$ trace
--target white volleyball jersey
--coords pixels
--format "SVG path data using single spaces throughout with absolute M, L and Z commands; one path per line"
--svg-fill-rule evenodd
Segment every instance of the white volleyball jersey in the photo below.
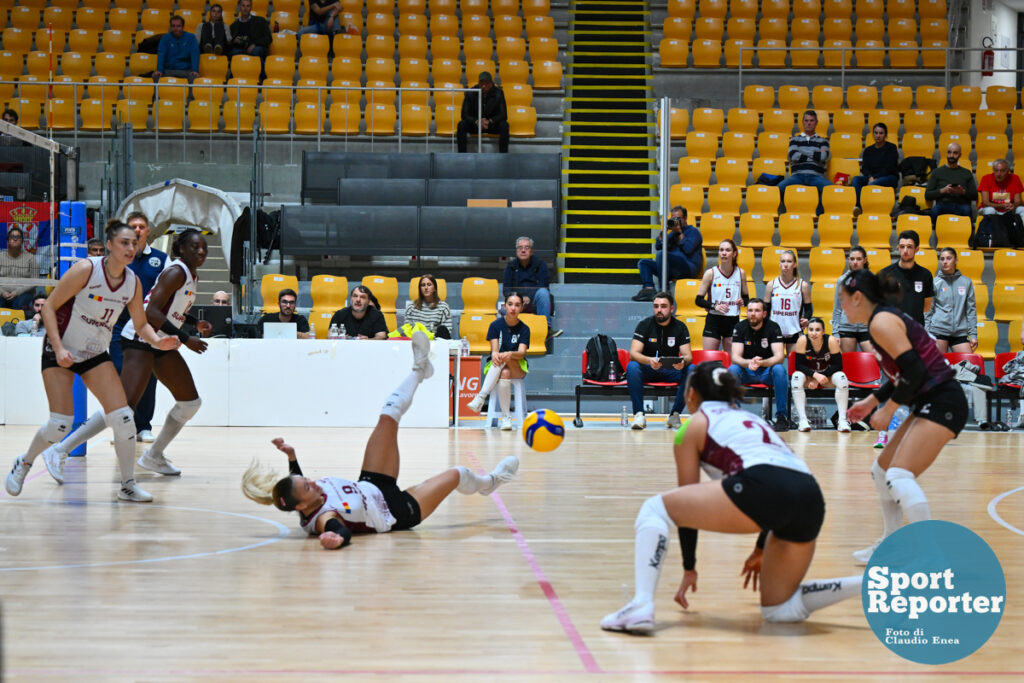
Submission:
M 742 302 L 741 289 L 741 270 L 735 267 L 730 277 L 726 277 L 716 265 L 713 269 L 713 277 L 710 295 L 712 309 L 708 312 L 712 314 L 730 316 L 739 316 Z M 725 313 L 721 313 L 713 307 L 719 303 L 726 303 L 729 307 Z
M 760 416 L 734 407 L 725 402 L 713 401 L 704 401 L 699 409 L 707 416 L 708 426 L 706 442 L 700 454 L 700 466 L 712 479 L 720 479 L 756 465 L 772 465 L 810 474 L 809 469 L 804 461 L 799 458 Z
M 127 304 L 135 293 L 137 280 L 135 273 L 126 267 L 121 283 L 113 287 L 107 278 L 104 266 L 106 257 L 95 256 L 87 258 L 93 268 L 84 288 L 62 305 L 56 313 L 58 329 L 64 348 L 72 354 L 74 362 L 83 362 L 108 351 L 113 327 Z M 53 352 L 48 339 L 44 342 L 44 350 L 49 353 Z
M 784 337 L 788 337 L 801 332 L 800 317 L 802 302 L 801 280 L 797 278 L 788 286 L 782 283 L 781 278 L 777 277 L 771 281 L 772 294 L 770 318 L 778 324 Z
M 182 287 L 177 290 L 166 304 L 162 310 L 166 317 L 175 327 L 180 328 L 185 321 L 185 315 L 194 304 L 197 285 L 197 278 L 193 277 L 187 265 L 178 258 L 168 262 L 161 274 L 160 278 L 170 269 L 176 267 L 181 268 L 185 275 L 185 282 Z M 133 320 L 129 320 L 122 331 L 122 337 L 130 339 L 138 339 Z M 144 307 L 148 307 L 153 289 L 144 298 Z M 162 339 L 170 336 L 160 330 L 155 330 L 158 337 Z
M 326 497 L 321 507 L 309 516 L 301 518 L 301 526 L 308 534 L 317 534 L 316 521 L 323 513 L 335 512 L 341 517 L 345 526 L 355 532 L 368 532 L 387 533 L 397 521 L 390 511 L 382 493 L 378 487 L 367 481 L 354 482 L 336 477 L 326 477 L 315 481 L 323 490 Z

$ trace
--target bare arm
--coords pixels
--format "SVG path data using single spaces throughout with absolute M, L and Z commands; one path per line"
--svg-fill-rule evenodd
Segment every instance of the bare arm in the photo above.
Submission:
M 134 294 L 127 304 L 127 308 L 139 338 L 160 350 L 175 350 L 182 344 L 177 337 L 171 337 L 159 338 L 154 329 L 148 323 L 142 301 L 141 284 L 136 278 L 136 286 Z
M 733 340 L 731 350 L 731 360 L 732 364 L 737 365 L 742 368 L 749 368 L 749 360 L 743 357 L 743 344 Z
M 61 278 L 44 304 L 41 315 L 50 345 L 54 352 L 58 362 L 63 367 L 69 367 L 73 362 L 71 354 L 64 349 L 57 326 L 56 312 L 66 303 L 85 287 L 91 275 L 92 269 L 92 261 L 84 260 L 77 263 Z
M 642 365 L 647 365 L 655 369 L 660 369 L 661 366 L 657 359 L 644 355 L 643 352 L 644 345 L 642 341 L 634 339 L 631 342 L 629 355 L 630 359 Z

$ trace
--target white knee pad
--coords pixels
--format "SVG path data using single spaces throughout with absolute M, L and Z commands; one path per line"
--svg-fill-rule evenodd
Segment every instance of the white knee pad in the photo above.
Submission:
M 805 388 L 806 376 L 802 371 L 795 371 L 791 376 L 791 388 L 793 391 L 802 390 Z
M 169 412 L 169 417 L 181 423 L 186 423 L 197 413 L 202 403 L 201 397 L 191 401 L 177 401 Z
M 847 390 L 849 387 L 849 382 L 848 378 L 844 372 L 838 371 L 832 375 L 831 380 L 835 388 L 839 390 Z
M 797 622 L 805 620 L 808 617 L 809 613 L 803 603 L 801 595 L 802 587 L 798 587 L 795 593 L 785 602 L 778 605 L 770 606 L 761 606 L 761 610 L 764 620 L 770 622 Z
M 66 437 L 70 431 L 73 423 L 73 416 L 54 413 L 50 413 L 49 420 L 42 426 L 42 435 L 47 442 L 52 444 L 60 441 Z
M 661 495 L 656 495 L 646 500 L 641 507 L 638 513 L 635 523 L 635 531 L 645 528 L 654 528 L 667 537 L 670 527 L 675 526 L 666 509 Z
M 115 442 L 122 441 L 134 440 L 135 436 L 135 428 L 133 411 L 127 405 L 104 415 L 108 426 L 112 429 Z
M 890 495 L 894 501 L 905 510 L 921 503 L 927 504 L 927 499 L 923 491 L 917 482 L 913 473 L 905 469 L 891 466 L 886 472 L 886 480 Z

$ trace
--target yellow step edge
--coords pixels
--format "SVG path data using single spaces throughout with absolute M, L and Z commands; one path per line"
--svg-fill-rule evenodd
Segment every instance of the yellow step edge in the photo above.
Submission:
M 609 183 L 577 183 L 567 182 L 562 184 L 562 188 L 597 189 L 646 189 L 655 190 L 659 187 L 654 184 Z
M 646 216 L 654 216 L 659 214 L 655 211 L 638 211 L 616 210 L 589 210 L 576 209 L 572 210 L 563 210 L 564 215 L 599 215 L 622 216 L 633 216 L 637 217 Z
M 566 127 L 581 126 L 623 127 L 649 127 L 653 128 L 657 125 L 652 122 L 607 122 L 565 121 L 562 125 Z
M 648 226 L 636 224 L 584 224 L 561 224 L 561 229 L 583 229 L 594 230 L 615 229 L 620 230 L 629 229 L 644 230 L 648 232 L 655 230 L 660 230 L 660 226 L 652 224 Z
M 585 132 L 579 131 L 572 134 L 578 136 L 598 137 L 619 138 L 645 138 L 650 137 L 647 133 L 628 133 L 624 132 L 620 133 L 607 133 Z
M 592 170 L 568 169 L 562 169 L 562 175 L 583 174 L 614 175 L 639 175 L 658 176 L 658 170 L 606 170 L 602 169 Z
M 615 56 L 620 57 L 624 56 L 637 57 L 653 57 L 654 52 L 630 52 L 628 53 L 612 52 L 573 51 L 573 56 L 580 56 L 608 57 Z
M 609 98 L 577 97 L 565 97 L 563 101 L 572 102 L 609 102 Z M 609 109 L 607 110 L 595 109 L 586 109 L 581 111 L 600 112 L 627 113 L 648 113 L 652 110 Z M 656 98 L 615 98 L 614 102 L 654 102 Z
M 653 79 L 653 75 L 642 73 L 636 74 L 572 74 L 571 78 L 580 79 L 642 79 L 649 80 Z
M 636 268 L 629 269 L 621 268 L 583 268 L 563 267 L 558 270 L 562 273 L 599 274 L 636 274 Z
M 609 163 L 621 162 L 625 163 L 648 164 L 654 163 L 655 159 L 625 159 L 617 157 L 571 157 L 563 158 L 563 161 L 581 161 Z M 596 172 L 577 169 L 572 169 L 577 172 L 585 173 Z M 626 172 L 628 171 L 608 171 L 611 172 Z
M 619 253 L 613 254 L 591 253 L 577 253 L 570 252 L 566 253 L 557 253 L 558 258 L 581 258 L 602 260 L 633 259 L 651 258 L 651 252 L 639 253 Z
M 568 243 L 589 243 L 612 244 L 652 244 L 656 242 L 655 238 L 598 238 L 576 237 L 565 237 L 562 241 Z
M 629 150 L 642 151 L 655 151 L 659 148 L 656 146 L 650 146 L 606 145 L 579 145 L 565 144 L 560 147 L 567 150 L 616 150 L 625 151 Z M 633 161 L 631 158 L 627 161 Z
M 597 201 L 620 202 L 647 202 L 652 203 L 658 201 L 659 197 L 617 197 L 603 196 L 581 195 L 562 196 L 564 201 Z

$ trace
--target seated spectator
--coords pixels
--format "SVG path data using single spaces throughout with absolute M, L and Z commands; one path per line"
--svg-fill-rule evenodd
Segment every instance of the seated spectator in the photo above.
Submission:
M 859 212 L 861 191 L 863 187 L 867 185 L 884 186 L 896 188 L 899 181 L 898 158 L 898 150 L 895 144 L 887 141 L 887 127 L 885 123 L 879 122 L 872 127 L 873 144 L 866 147 L 862 154 L 861 165 L 861 175 L 856 176 L 850 181 L 856 192 L 856 206 Z
M 87 255 L 90 257 L 95 256 L 99 256 L 101 257 L 105 255 L 105 246 L 102 240 L 98 238 L 90 238 L 87 242 Z
M 1013 211 L 1024 218 L 1024 202 L 1022 202 L 1022 193 L 1024 193 L 1024 185 L 1018 175 L 1010 172 L 1009 163 L 1004 159 L 998 159 L 992 163 L 992 172 L 983 176 L 979 184 L 980 202 L 979 215 L 1001 215 Z
M 223 10 L 221 4 L 211 4 L 209 11 L 209 19 L 201 25 L 196 33 L 196 37 L 202 54 L 213 54 L 217 55 L 228 54 L 230 49 L 231 35 L 230 28 L 223 22 Z
M 184 19 L 179 16 L 175 15 L 170 18 L 170 31 L 162 37 L 159 44 L 157 68 L 152 74 L 155 81 L 164 76 L 187 78 L 190 82 L 198 76 L 199 62 L 199 45 L 194 34 L 184 32 Z
M 291 289 L 284 289 L 279 292 L 278 298 L 279 312 L 264 314 L 257 323 L 259 337 L 263 339 L 265 323 L 296 323 L 297 339 L 309 339 L 313 338 L 308 320 L 300 314 L 296 313 L 297 293 Z
M 699 273 L 702 262 L 702 235 L 696 227 L 687 224 L 687 210 L 681 206 L 674 206 L 671 210 L 667 225 L 667 246 L 663 249 L 662 238 L 659 233 L 655 246 L 657 253 L 655 259 L 641 259 L 638 264 L 642 285 L 640 292 L 631 299 L 635 301 L 652 301 L 656 292 L 654 285 L 654 279 L 661 276 L 663 260 L 666 254 L 668 259 L 668 279 L 693 278 Z
M 341 3 L 336 0 L 309 0 L 308 25 L 300 29 L 299 35 L 310 34 L 332 35 L 343 31 L 340 15 L 343 11 Z
M 219 290 L 212 295 L 212 305 L 221 306 L 231 306 L 230 295 L 227 291 Z
M 671 294 L 662 290 L 654 295 L 653 302 L 653 315 L 640 321 L 635 329 L 629 352 L 630 360 L 626 369 L 626 379 L 633 410 L 632 429 L 641 430 L 647 427 L 643 401 L 643 385 L 647 382 L 674 382 L 680 384 L 666 424 L 667 429 L 676 429 L 681 425 L 680 414 L 685 406 L 685 389 L 688 367 L 692 361 L 689 332 L 685 324 L 674 317 L 675 303 Z M 679 358 L 680 362 L 670 365 L 662 365 L 660 358 Z
M 933 280 L 934 295 L 930 309 L 925 313 L 924 322 L 926 331 L 933 337 L 940 352 L 973 353 L 978 346 L 977 333 L 977 310 L 974 285 L 971 279 L 963 275 L 957 268 L 957 253 L 955 249 L 948 247 L 941 249 L 939 259 L 939 269 Z
M 267 56 L 272 37 L 269 22 L 263 17 L 252 14 L 252 0 L 239 0 L 238 9 L 238 18 L 230 27 L 231 38 L 230 51 L 231 56 L 242 54 L 257 56 L 263 59 Z
M 0 252 L 0 278 L 29 278 L 34 279 L 39 277 L 39 267 L 35 256 L 23 249 L 24 233 L 20 227 L 15 226 L 10 228 L 7 234 L 7 247 L 5 251 Z M 0 307 L 26 311 L 30 308 L 36 292 L 36 287 L 29 285 L 0 285 Z
M 484 71 L 479 74 L 477 89 L 466 92 L 461 109 L 461 119 L 458 124 L 456 134 L 458 151 L 464 153 L 468 151 L 468 134 L 476 134 L 478 128 L 484 133 L 491 133 L 499 135 L 499 153 L 507 153 L 509 145 L 509 130 L 506 104 L 502 89 L 494 85 L 491 73 Z M 477 115 L 481 117 L 478 122 Z
M 961 146 L 955 142 L 948 145 L 946 154 L 947 164 L 937 168 L 929 175 L 925 192 L 925 199 L 934 202 L 931 211 L 933 225 L 939 215 L 950 214 L 971 217 L 971 206 L 977 199 L 977 187 L 974 175 L 969 169 L 960 166 Z
M 352 339 L 367 339 L 382 340 L 387 338 L 388 330 L 386 321 L 378 306 L 371 304 L 375 300 L 371 291 L 363 285 L 357 285 L 352 290 L 350 295 L 349 306 L 338 311 L 331 318 L 330 325 L 337 325 L 343 328 L 346 336 Z
M 847 418 L 849 395 L 849 381 L 843 370 L 842 352 L 838 338 L 825 334 L 824 322 L 820 318 L 814 317 L 808 321 L 806 334 L 800 336 L 795 346 L 795 371 L 791 378 L 793 401 L 797 411 L 798 423 L 798 430 L 802 432 L 812 431 L 806 409 L 806 389 L 835 388 L 835 396 L 838 412 L 837 432 L 850 432 L 851 428 Z
M 490 392 L 497 384 L 499 401 L 502 413 L 500 429 L 504 431 L 512 431 L 511 408 L 511 380 L 524 378 L 528 372 L 526 353 L 530 344 L 530 328 L 518 318 L 523 306 L 523 298 L 516 292 L 510 292 L 505 298 L 503 309 L 504 313 L 490 324 L 486 337 L 491 346 L 491 355 L 483 370 L 484 379 L 480 392 L 468 405 L 469 409 L 477 413 L 481 411 Z
M 436 280 L 432 274 L 426 274 L 420 277 L 416 298 L 406 306 L 404 316 L 404 323 L 421 323 L 430 332 L 439 338 L 450 339 L 452 326 L 451 312 L 448 304 L 440 299 Z
M 524 303 L 523 312 L 534 313 L 546 316 L 548 323 L 548 339 L 562 335 L 562 329 L 555 329 L 552 319 L 552 301 L 549 288 L 550 276 L 545 260 L 534 258 L 534 242 L 530 237 L 522 236 L 516 239 L 516 258 L 509 261 L 504 272 L 502 295 L 507 296 L 514 291 L 521 295 Z
M 747 303 L 747 319 L 739 322 L 732 335 L 731 364 L 728 369 L 743 385 L 763 384 L 773 386 L 776 405 L 774 428 L 777 432 L 789 431 L 790 425 L 787 415 L 789 380 L 786 369 L 787 360 L 781 331 L 777 323 L 766 319 L 766 303 L 757 297 Z
M 6 133 L 0 135 L 0 146 L 25 146 L 29 144 Z M 3 121 L 16 126 L 19 125 L 19 117 L 18 112 L 10 108 L 4 108 L 2 115 Z
M 47 295 L 41 293 L 36 295 L 33 300 L 32 313 L 31 317 L 27 317 L 24 321 L 20 321 L 16 324 L 15 331 L 15 336 L 45 336 L 45 330 L 41 315 L 41 312 L 47 298 Z
M 784 198 L 785 188 L 791 185 L 813 186 L 818 188 L 819 196 L 818 214 L 824 213 L 821 201 L 822 188 L 832 184 L 826 176 L 827 164 L 830 158 L 830 148 L 828 139 L 818 136 L 816 130 L 818 119 L 815 111 L 809 110 L 803 113 L 802 121 L 803 133 L 791 138 L 788 153 L 788 159 L 791 175 L 778 185 L 782 202 L 779 210 L 780 214 L 785 213 Z

